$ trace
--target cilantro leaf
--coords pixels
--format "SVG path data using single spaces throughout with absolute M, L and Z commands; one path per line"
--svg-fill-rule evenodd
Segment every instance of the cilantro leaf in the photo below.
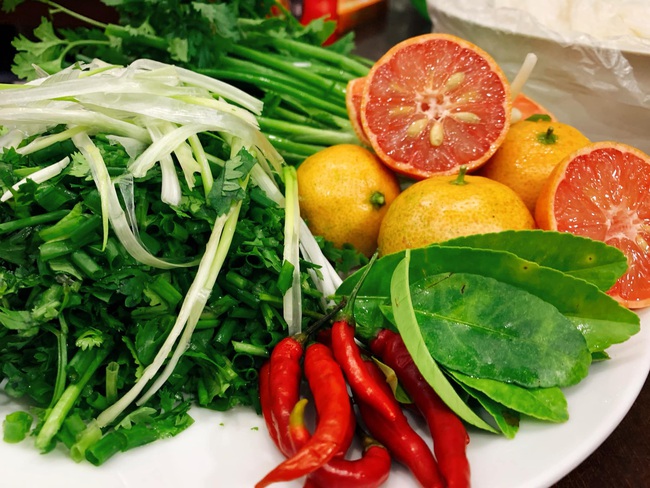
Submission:
M 229 211 L 233 202 L 243 200 L 246 194 L 243 185 L 244 181 L 257 161 L 246 149 L 242 148 L 235 157 L 227 161 L 222 171 L 217 179 L 215 179 L 213 186 L 207 198 L 208 202 L 218 215 L 223 215 Z

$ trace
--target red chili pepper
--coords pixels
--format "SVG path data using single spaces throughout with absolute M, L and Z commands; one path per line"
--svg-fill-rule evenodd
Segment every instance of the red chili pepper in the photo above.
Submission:
M 334 457 L 326 464 L 309 475 L 305 484 L 313 487 L 326 488 L 334 487 L 339 488 L 376 488 L 380 486 L 387 480 L 390 473 L 391 458 L 386 448 L 370 437 L 364 434 L 362 438 L 364 450 L 360 459 L 348 460 L 341 457 Z M 291 413 L 291 437 L 296 445 L 307 442 L 311 436 L 305 424 L 304 413 L 306 400 L 300 400 Z
M 317 486 L 321 488 L 376 488 L 385 482 L 390 473 L 391 459 L 387 449 L 359 429 L 362 434 L 364 449 L 362 457 L 356 460 L 348 460 L 338 456 L 333 458 L 329 462 L 310 474 L 307 479 L 311 481 L 311 486 Z M 304 411 L 307 400 L 303 399 L 297 403 L 291 414 L 290 421 L 290 434 L 295 446 L 303 445 L 310 439 L 311 435 L 305 424 L 304 417 Z
M 391 466 L 391 458 L 387 449 L 372 438 L 364 441 L 364 448 L 362 456 L 358 459 L 350 460 L 334 458 L 328 463 L 310 475 L 308 479 L 313 479 L 319 488 L 376 488 L 382 485 L 389 478 Z
M 329 348 L 322 344 L 315 343 L 308 347 L 305 354 L 304 371 L 312 393 L 319 419 L 313 435 L 293 456 L 283 462 L 266 475 L 261 481 L 256 484 L 256 488 L 262 488 L 274 482 L 288 481 L 302 477 L 316 470 L 332 459 L 345 443 L 350 423 L 351 409 L 345 379 L 339 366 L 334 359 Z
M 396 417 L 394 405 L 394 396 L 390 390 L 387 394 L 380 385 L 368 372 L 361 354 L 361 350 L 355 341 L 355 325 L 353 311 L 356 295 L 376 257 L 374 255 L 364 274 L 355 286 L 345 307 L 338 315 L 331 329 L 331 347 L 335 358 L 341 367 L 344 373 L 351 390 L 358 398 L 371 406 L 380 414 L 393 421 Z
M 362 401 L 357 401 L 360 413 L 366 426 L 373 436 L 386 447 L 394 458 L 406 466 L 412 473 L 421 486 L 428 488 L 436 488 L 444 486 L 436 461 L 428 445 L 410 425 L 398 402 L 394 399 L 394 403 L 397 414 L 397 418 L 393 421 L 388 420 L 366 403 Z M 370 374 L 378 381 L 383 381 L 383 387 L 386 391 L 390 391 L 388 384 L 383 380 L 384 376 L 380 369 L 371 359 L 365 362 Z
M 276 446 L 280 449 L 280 444 L 278 438 L 278 432 L 277 423 L 273 420 L 271 412 L 271 403 L 272 399 L 270 393 L 270 360 L 264 363 L 260 369 L 259 374 L 259 387 L 260 403 L 263 417 L 270 436 Z
M 300 397 L 300 386 L 302 375 L 301 361 L 304 349 L 301 337 L 286 337 L 275 346 L 270 356 L 269 383 L 268 387 L 270 399 L 269 403 L 270 417 L 277 433 L 276 442 L 280 451 L 287 457 L 293 455 L 293 450 L 288 432 L 289 417 L 292 409 Z M 269 429 L 272 438 L 274 437 L 273 430 Z
M 380 384 L 369 374 L 361 354 L 361 350 L 355 342 L 355 331 L 352 319 L 344 311 L 342 317 L 333 324 L 331 333 L 332 349 L 335 357 L 342 369 L 352 391 L 359 399 L 375 409 L 377 413 L 391 420 L 395 420 L 396 416 L 394 405 L 394 396 L 390 390 L 387 394 Z
M 463 423 L 456 415 L 441 399 L 421 374 L 406 347 L 400 335 L 394 332 L 384 329 L 370 343 L 371 350 L 386 364 L 394 370 L 399 380 L 427 422 L 433 438 L 434 450 L 441 471 L 449 488 L 466 488 L 470 486 L 470 468 L 466 453 L 466 447 L 469 441 L 469 437 Z

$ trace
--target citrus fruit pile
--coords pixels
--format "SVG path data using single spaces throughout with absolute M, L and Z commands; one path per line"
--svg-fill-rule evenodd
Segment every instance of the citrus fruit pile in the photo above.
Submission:
M 367 76 L 349 81 L 347 89 L 347 106 L 352 127 L 369 150 L 356 146 L 333 147 L 308 159 L 298 168 L 302 210 L 313 232 L 339 245 L 350 243 L 367 256 L 378 250 L 380 255 L 440 242 L 462 235 L 534 228 L 573 233 L 600 240 L 620 249 L 628 257 L 628 270 L 608 293 L 630 309 L 650 306 L 650 158 L 637 149 L 615 142 L 592 142 L 577 129 L 556 119 L 549 110 L 521 92 L 514 96 L 502 71 L 489 54 L 465 40 L 447 34 L 426 34 L 398 43 L 374 64 Z M 384 196 L 380 208 L 369 202 L 378 191 Z

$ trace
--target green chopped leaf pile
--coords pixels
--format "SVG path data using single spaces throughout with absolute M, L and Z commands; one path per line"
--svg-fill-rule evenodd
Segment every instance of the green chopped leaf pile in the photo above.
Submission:
M 172 65 L 139 59 L 124 68 L 99 61 L 75 65 L 32 83 L 12 86 L 0 92 L 0 284 L 0 381 L 6 394 L 34 405 L 29 413 L 11 415 L 5 422 L 5 439 L 15 443 L 29 434 L 43 453 L 64 444 L 74 459 L 100 464 L 119 452 L 179 433 L 193 423 L 188 411 L 191 404 L 222 411 L 240 405 L 258 408 L 257 371 L 276 343 L 324 312 L 324 296 L 334 291 L 305 254 L 325 260 L 313 236 L 302 231 L 303 259 L 299 254 L 299 220 L 294 167 L 288 167 L 258 128 L 253 114 L 261 109 L 261 102 L 235 87 Z

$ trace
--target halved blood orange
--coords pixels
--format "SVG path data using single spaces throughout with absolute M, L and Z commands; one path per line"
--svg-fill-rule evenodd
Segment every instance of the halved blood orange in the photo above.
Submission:
M 350 121 L 353 128 L 360 141 L 367 145 L 371 145 L 366 135 L 362 124 L 360 112 L 361 102 L 366 79 L 366 77 L 359 77 L 349 81 L 346 88 L 346 105 Z
M 589 145 L 571 154 L 556 166 L 543 187 L 537 202 L 535 215 L 537 224 L 540 228 L 572 233 L 605 242 L 620 249 L 628 258 L 628 270 L 607 293 L 628 308 L 642 308 L 650 305 L 650 157 L 639 150 L 621 143 L 611 142 L 597 142 Z
M 531 116 L 538 114 L 548 115 L 552 121 L 556 121 L 555 116 L 550 111 L 533 99 L 521 92 L 513 100 L 511 123 L 521 120 L 524 120 Z
M 420 179 L 435 175 L 457 174 L 460 166 L 467 166 L 468 172 L 480 166 L 494 153 L 505 136 L 510 122 L 511 107 L 510 88 L 506 77 L 491 56 L 474 44 L 452 35 L 433 33 L 410 38 L 397 44 L 374 64 L 366 79 L 361 105 L 361 119 L 365 132 L 376 154 L 389 166 L 403 174 Z

